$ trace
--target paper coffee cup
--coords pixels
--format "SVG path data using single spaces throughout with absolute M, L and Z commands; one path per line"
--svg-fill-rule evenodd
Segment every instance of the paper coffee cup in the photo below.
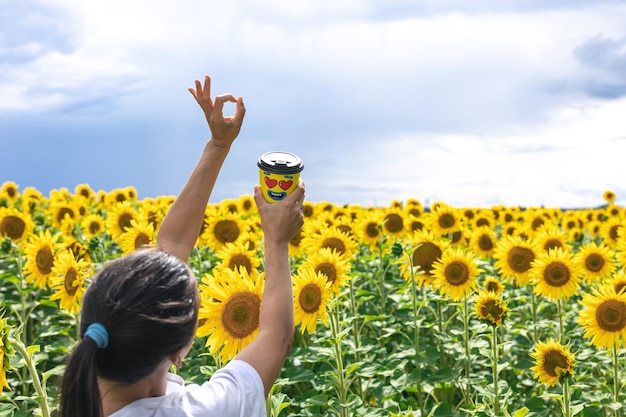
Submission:
M 286 198 L 297 186 L 300 174 L 304 167 L 302 160 L 297 156 L 292 153 L 273 151 L 265 153 L 258 158 L 257 165 L 259 169 L 260 181 L 260 186 L 265 200 L 271 203 L 275 203 Z

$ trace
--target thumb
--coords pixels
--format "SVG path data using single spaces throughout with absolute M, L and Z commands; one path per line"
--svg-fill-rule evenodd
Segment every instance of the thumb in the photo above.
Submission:
M 259 185 L 255 185 L 254 190 L 254 199 L 256 203 L 258 209 L 261 209 L 261 207 L 268 204 L 262 194 L 261 188 Z

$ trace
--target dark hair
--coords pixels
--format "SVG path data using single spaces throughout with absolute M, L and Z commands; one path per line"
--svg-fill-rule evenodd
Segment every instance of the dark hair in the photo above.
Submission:
M 132 384 L 151 374 L 166 358 L 185 346 L 191 341 L 197 324 L 199 302 L 195 277 L 183 261 L 162 251 L 149 249 L 138 251 L 109 263 L 98 273 L 84 293 L 81 315 L 80 334 L 84 335 L 88 325 L 99 322 L 106 328 L 109 336 L 109 345 L 101 350 L 91 338 L 84 338 L 76 347 L 68 360 L 61 384 L 60 417 L 101 417 L 103 413 L 97 377 L 125 384 Z

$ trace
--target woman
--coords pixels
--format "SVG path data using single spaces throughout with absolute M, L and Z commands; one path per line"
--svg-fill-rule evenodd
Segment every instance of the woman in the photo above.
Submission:
M 199 298 L 196 279 L 186 264 L 201 228 L 207 203 L 221 167 L 233 142 L 240 132 L 245 110 L 242 98 L 226 94 L 212 99 L 210 93 L 211 77 L 205 76 L 204 85 L 198 80 L 190 91 L 204 112 L 210 128 L 211 134 L 198 163 L 164 219 L 159 231 L 155 248 L 140 250 L 109 263 L 98 273 L 84 294 L 81 315 L 81 339 L 69 359 L 62 381 L 60 408 L 60 417 L 191 416 L 265 416 L 265 398 L 279 374 L 290 348 L 294 330 L 290 267 L 288 253 L 289 241 L 303 225 L 304 186 L 302 182 L 288 198 L 276 204 L 268 204 L 262 196 L 259 186 L 255 186 L 254 197 L 259 210 L 264 235 L 265 257 L 265 288 L 260 312 L 258 336 L 231 361 L 204 384 L 185 386 L 181 378 L 168 372 L 171 364 L 180 367 L 192 344 L 198 320 Z M 237 103 L 233 117 L 223 117 L 224 102 Z

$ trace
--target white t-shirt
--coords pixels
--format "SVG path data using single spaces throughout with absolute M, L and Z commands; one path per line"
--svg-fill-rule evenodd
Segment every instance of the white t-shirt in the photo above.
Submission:
M 167 377 L 167 387 L 165 396 L 143 398 L 133 402 L 109 416 L 112 417 L 212 417 L 266 417 L 264 390 L 262 381 L 255 369 L 249 363 L 239 360 L 232 360 L 226 366 L 215 372 L 211 379 L 201 385 L 193 384 L 185 386 L 183 380 L 180 376 L 170 373 Z

